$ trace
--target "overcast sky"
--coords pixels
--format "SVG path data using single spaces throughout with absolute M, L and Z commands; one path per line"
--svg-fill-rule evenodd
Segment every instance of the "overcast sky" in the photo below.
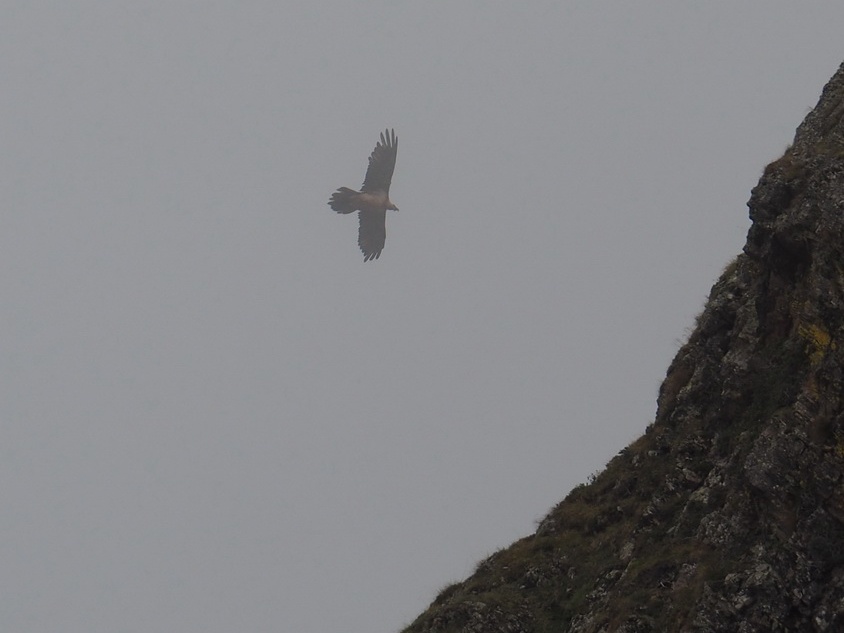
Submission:
M 765 164 L 778 157 L 844 57 L 842 2 L 426 2 L 5 1 L 0 6 L 0 227 L 0 621 L 4 630 L 28 633 L 203 632 L 392 633 L 411 621 L 446 583 L 469 575 L 478 560 L 534 530 L 536 520 L 652 422 L 659 383 L 722 268 L 741 250 L 749 223 L 745 203 Z M 400 140 L 386 247 L 379 261 L 365 263 L 357 247 L 357 219 L 332 213 L 326 203 L 334 188 L 359 186 L 378 134 L 393 126 Z

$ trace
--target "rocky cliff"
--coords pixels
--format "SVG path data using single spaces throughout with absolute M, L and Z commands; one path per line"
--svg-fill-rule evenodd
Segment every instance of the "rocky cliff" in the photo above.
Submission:
M 657 417 L 644 435 L 619 453 L 590 484 L 577 487 L 540 523 L 536 533 L 481 561 L 472 577 L 444 589 L 404 633 L 463 632 L 468 633 L 706 631 L 844 631 L 844 64 L 825 88 L 817 107 L 806 117 L 785 155 L 767 167 L 748 204 L 752 222 L 744 251 L 729 265 L 715 285 L 695 329 L 670 366 L 659 393 Z

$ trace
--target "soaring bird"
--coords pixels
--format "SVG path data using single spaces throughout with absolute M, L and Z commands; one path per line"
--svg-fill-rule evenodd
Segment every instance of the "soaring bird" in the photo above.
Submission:
M 328 204 L 336 213 L 347 214 L 358 210 L 359 224 L 359 234 L 358 243 L 366 261 L 378 259 L 384 247 L 386 236 L 385 220 L 387 210 L 399 211 L 389 198 L 389 190 L 395 166 L 398 142 L 394 130 L 385 130 L 380 136 L 380 141 L 376 145 L 369 158 L 369 163 L 361 190 L 357 191 L 344 187 L 339 188 L 331 197 Z

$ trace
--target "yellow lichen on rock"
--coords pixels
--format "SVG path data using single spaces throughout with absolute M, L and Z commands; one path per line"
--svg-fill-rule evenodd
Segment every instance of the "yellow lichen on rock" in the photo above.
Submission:
M 812 366 L 818 366 L 822 361 L 828 349 L 836 347 L 829 332 L 821 325 L 810 323 L 812 324 L 801 324 L 798 329 L 799 335 L 809 343 L 810 349 L 809 355 Z

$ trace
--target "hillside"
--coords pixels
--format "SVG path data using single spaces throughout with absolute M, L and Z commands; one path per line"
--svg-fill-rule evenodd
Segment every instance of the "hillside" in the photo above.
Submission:
M 748 203 L 752 223 L 745 247 L 716 282 L 694 330 L 669 367 L 660 390 L 656 418 L 641 437 L 620 452 L 590 484 L 577 487 L 542 520 L 536 532 L 482 561 L 470 578 L 445 588 L 404 633 L 469 633 L 707 631 L 844 631 L 844 276 L 844 64 L 823 90 L 819 103 L 798 128 L 792 147 L 766 168 Z

